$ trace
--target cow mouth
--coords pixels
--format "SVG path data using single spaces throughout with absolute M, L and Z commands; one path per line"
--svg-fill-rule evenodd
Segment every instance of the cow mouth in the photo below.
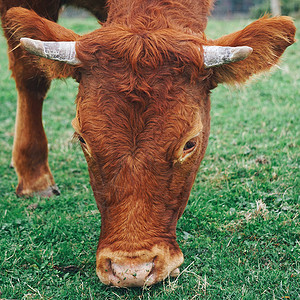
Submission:
M 112 251 L 108 248 L 104 249 L 98 249 L 97 256 L 96 271 L 99 278 L 104 284 L 119 287 L 138 287 L 149 286 L 161 281 L 168 277 L 177 277 L 179 274 L 179 267 L 183 262 L 183 255 L 179 248 L 178 252 L 173 251 L 171 252 L 169 247 L 156 246 L 149 250 L 144 250 L 132 252 L 131 253 L 120 251 Z
M 130 261 L 126 263 L 121 265 L 117 263 L 112 261 L 111 259 L 107 259 L 105 263 L 105 268 L 106 278 L 104 281 L 102 276 L 97 272 L 99 276 L 103 283 L 114 286 L 119 287 L 138 287 L 149 286 L 154 284 L 164 279 L 168 276 L 173 277 L 177 277 L 179 274 L 179 269 L 178 267 L 162 277 L 159 273 L 158 262 L 158 256 L 155 256 L 151 262 L 142 263 L 136 264 Z

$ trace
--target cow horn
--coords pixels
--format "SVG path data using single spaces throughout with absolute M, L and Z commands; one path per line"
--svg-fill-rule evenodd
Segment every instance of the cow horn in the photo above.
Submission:
M 75 41 L 61 42 L 46 42 L 38 40 L 27 38 L 21 38 L 20 41 L 22 46 L 29 52 L 36 55 L 49 59 L 65 62 L 72 65 L 76 65 L 81 62 L 76 58 Z M 245 46 L 239 47 L 210 46 L 209 46 L 203 46 L 204 54 L 204 62 L 205 68 L 208 68 L 239 61 L 245 59 L 252 53 L 253 49 L 250 47 Z
M 55 60 L 68 63 L 68 64 L 75 65 L 79 64 L 80 62 L 76 57 L 75 43 L 77 43 L 73 41 L 63 42 L 48 42 L 26 38 L 20 38 L 20 42 L 23 48 L 29 52 L 38 56 L 53 60 Z
M 217 46 L 203 46 L 204 54 L 204 64 L 205 68 L 209 68 L 243 60 L 249 56 L 252 52 L 254 50 L 250 47 L 246 46 L 237 47 Z

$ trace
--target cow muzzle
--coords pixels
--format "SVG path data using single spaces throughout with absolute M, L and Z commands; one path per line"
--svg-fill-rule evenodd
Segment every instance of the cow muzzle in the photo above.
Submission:
M 111 285 L 119 287 L 139 287 L 152 285 L 163 280 L 169 276 L 174 277 L 179 275 L 179 267 L 183 261 L 183 256 L 180 250 L 176 254 L 165 248 L 155 246 L 151 251 L 147 250 L 142 250 L 131 253 L 120 251 L 112 251 L 109 249 L 103 249 L 97 252 L 97 265 L 96 270 L 98 276 L 103 283 L 107 285 Z

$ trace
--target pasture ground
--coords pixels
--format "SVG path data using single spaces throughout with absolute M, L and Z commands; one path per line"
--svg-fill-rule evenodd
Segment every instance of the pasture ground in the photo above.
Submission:
M 101 222 L 89 184 L 87 168 L 81 149 L 71 141 L 73 132 L 71 123 L 75 110 L 76 85 L 72 80 L 54 82 L 45 102 L 44 111 L 44 123 L 49 142 L 49 160 L 54 177 L 62 192 L 61 196 L 49 199 L 34 198 L 26 199 L 17 198 L 14 192 L 18 180 L 13 170 L 9 168 L 13 138 L 16 103 L 16 92 L 7 65 L 6 44 L 3 35 L 0 39 L 0 150 L 0 298 L 5 299 L 208 299 L 300 299 L 300 272 L 299 141 L 300 124 L 299 120 L 300 76 L 300 42 L 287 50 L 279 69 L 275 69 L 271 75 L 262 76 L 240 89 L 219 86 L 212 94 L 212 125 L 209 146 L 195 183 L 187 208 L 177 227 L 178 240 L 185 257 L 180 276 L 148 288 L 120 289 L 105 286 L 99 282 L 95 272 L 95 255 Z M 240 29 L 248 21 L 221 21 L 211 20 L 207 32 L 211 38 Z M 64 19 L 60 23 L 80 33 L 89 31 L 98 26 L 94 19 Z

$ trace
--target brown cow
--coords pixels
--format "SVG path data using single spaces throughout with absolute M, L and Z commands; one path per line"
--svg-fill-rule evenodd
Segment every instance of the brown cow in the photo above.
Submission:
M 212 0 L 109 0 L 106 8 L 103 1 L 89 0 L 0 0 L 2 19 L 5 34 L 8 39 L 10 67 L 18 89 L 18 105 L 13 154 L 13 163 L 19 179 L 17 195 L 24 196 L 36 193 L 48 196 L 59 193 L 47 163 L 47 140 L 43 129 L 41 115 L 43 99 L 50 85 L 51 79 L 71 76 L 79 82 L 79 92 L 76 100 L 77 114 L 72 123 L 88 164 L 91 185 L 102 217 L 102 225 L 96 260 L 97 274 L 103 283 L 119 286 L 140 286 L 154 284 L 170 275 L 176 276 L 183 261 L 183 255 L 176 241 L 176 223 L 184 211 L 195 176 L 207 146 L 210 127 L 210 91 L 220 83 L 241 83 L 255 73 L 267 70 L 275 64 L 286 48 L 294 42 L 295 26 L 289 17 L 263 18 L 254 22 L 242 30 L 215 40 L 208 40 L 204 33 Z M 89 8 L 99 19 L 107 19 L 101 28 L 89 34 L 81 36 L 55 23 L 62 1 Z M 27 53 L 24 48 L 30 52 L 38 56 Z

